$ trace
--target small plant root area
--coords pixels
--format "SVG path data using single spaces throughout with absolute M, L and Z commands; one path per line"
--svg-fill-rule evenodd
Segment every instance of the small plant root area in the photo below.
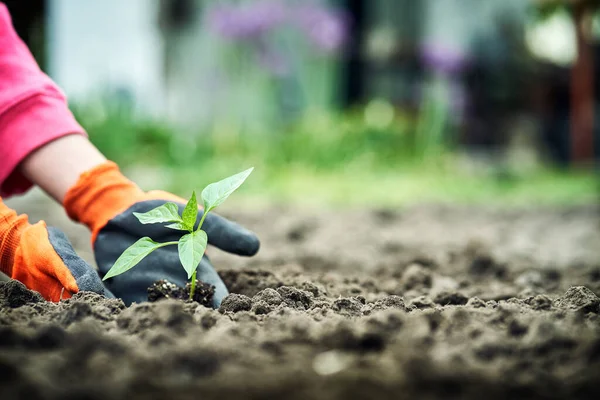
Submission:
M 187 283 L 185 288 L 180 287 L 166 280 L 160 280 L 153 283 L 148 289 L 148 301 L 153 302 L 164 299 L 174 299 L 185 300 L 190 298 L 191 283 Z M 215 290 L 214 286 L 210 285 L 196 279 L 196 287 L 194 292 L 193 299 L 196 302 L 207 307 L 211 306 Z
M 422 206 L 399 210 L 309 211 L 285 208 L 231 213 L 222 214 L 256 231 L 262 239 L 261 253 L 253 258 L 238 258 L 212 250 L 209 254 L 231 292 L 217 311 L 189 300 L 166 299 L 125 307 L 121 301 L 83 292 L 57 304 L 48 303 L 16 282 L 0 283 L 0 399 L 328 399 L 600 399 L 600 219 L 596 205 L 565 208 L 505 209 L 449 206 Z

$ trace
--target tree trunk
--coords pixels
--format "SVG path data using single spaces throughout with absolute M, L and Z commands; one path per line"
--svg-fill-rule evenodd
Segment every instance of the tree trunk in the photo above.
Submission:
M 572 162 L 576 165 L 584 165 L 591 162 L 594 157 L 594 140 L 593 136 L 594 126 L 594 67 L 593 48 L 591 44 L 589 10 L 584 4 L 578 3 L 574 8 L 574 21 L 576 29 L 577 47 L 577 58 L 571 72 L 571 111 L 570 126 Z

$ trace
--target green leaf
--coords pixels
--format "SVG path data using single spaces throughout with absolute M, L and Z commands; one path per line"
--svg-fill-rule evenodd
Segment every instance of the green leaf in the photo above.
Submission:
M 204 254 L 207 244 L 207 233 L 201 230 L 198 230 L 181 237 L 178 243 L 178 252 L 181 263 L 188 274 L 188 279 L 190 279 L 193 273 L 197 268 Z
M 186 227 L 187 230 L 192 231 L 196 222 L 198 211 L 198 205 L 196 195 L 194 190 L 192 195 L 185 208 L 182 214 L 183 223 Z
M 122 274 L 135 266 L 145 257 L 153 251 L 166 245 L 162 243 L 158 243 L 147 237 L 143 237 L 136 242 L 122 253 L 104 277 L 103 281 L 115 276 Z
M 133 213 L 142 224 L 164 223 L 167 222 L 180 222 L 183 220 L 179 215 L 178 210 L 178 206 L 174 203 L 168 202 L 164 204 L 145 213 Z
M 217 182 L 209 184 L 202 192 L 201 195 L 203 201 L 205 212 L 208 212 L 215 208 L 224 202 L 236 189 L 240 187 L 254 169 L 253 167 L 242 172 L 229 177 Z
M 187 226 L 182 222 L 177 222 L 164 226 L 167 228 L 176 230 L 187 231 L 189 230 Z

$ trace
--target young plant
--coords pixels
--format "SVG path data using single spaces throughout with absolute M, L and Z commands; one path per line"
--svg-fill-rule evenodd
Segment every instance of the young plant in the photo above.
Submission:
M 195 291 L 197 268 L 206 250 L 208 239 L 207 233 L 201 229 L 204 221 L 208 213 L 220 205 L 237 189 L 241 186 L 253 170 L 252 168 L 219 181 L 208 185 L 201 193 L 204 211 L 197 228 L 195 229 L 198 211 L 198 205 L 195 190 L 180 216 L 178 212 L 178 207 L 175 203 L 169 202 L 145 213 L 133 213 L 142 224 L 169 223 L 164 227 L 177 230 L 188 231 L 177 241 L 158 243 L 147 236 L 140 239 L 122 253 L 104 277 L 103 280 L 122 274 L 132 268 L 153 251 L 159 248 L 171 245 L 177 245 L 179 258 L 182 266 L 187 273 L 191 282 L 190 299 L 192 299 Z

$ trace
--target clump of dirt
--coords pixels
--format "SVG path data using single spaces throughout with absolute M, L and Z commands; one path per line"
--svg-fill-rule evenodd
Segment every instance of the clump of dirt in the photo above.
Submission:
M 589 289 L 583 286 L 576 286 L 578 287 L 573 287 L 568 290 L 563 297 L 557 299 L 556 304 L 559 307 L 567 308 L 576 311 L 598 313 L 600 312 L 600 298 Z
M 198 302 L 175 300 L 166 287 L 161 289 L 172 297 L 127 307 L 121 301 L 83 292 L 58 303 L 49 303 L 17 282 L 0 283 L 0 398 L 62 399 L 88 398 L 109 399 L 259 399 L 280 398 L 293 399 L 428 399 L 599 398 L 600 346 L 600 249 L 595 208 L 514 211 L 430 207 L 396 212 L 370 212 L 348 215 L 338 211 L 308 216 L 279 209 L 269 221 L 253 213 L 232 216 L 256 230 L 264 241 L 260 256 L 246 260 L 212 254 L 213 263 L 229 268 L 219 271 L 232 292 L 217 311 Z M 357 220 L 364 222 L 360 235 L 348 235 Z M 310 234 L 303 234 L 306 221 L 310 221 Z
M 230 294 L 223 300 L 221 305 L 219 311 L 223 313 L 227 312 L 231 312 L 248 311 L 252 309 L 252 300 L 248 297 L 244 295 L 238 294 Z
M 182 288 L 166 280 L 160 280 L 153 283 L 148 289 L 148 301 L 153 302 L 163 299 L 169 299 L 188 300 L 190 297 L 191 287 L 191 283 L 187 282 L 185 288 Z M 193 300 L 204 306 L 209 307 L 211 306 L 215 290 L 214 286 L 203 282 L 199 280 L 196 280 L 196 286 L 194 291 Z
M 0 307 L 16 308 L 28 304 L 43 302 L 44 298 L 39 293 L 27 290 L 25 286 L 15 281 L 10 281 L 1 286 L 2 290 L 0 290 Z

